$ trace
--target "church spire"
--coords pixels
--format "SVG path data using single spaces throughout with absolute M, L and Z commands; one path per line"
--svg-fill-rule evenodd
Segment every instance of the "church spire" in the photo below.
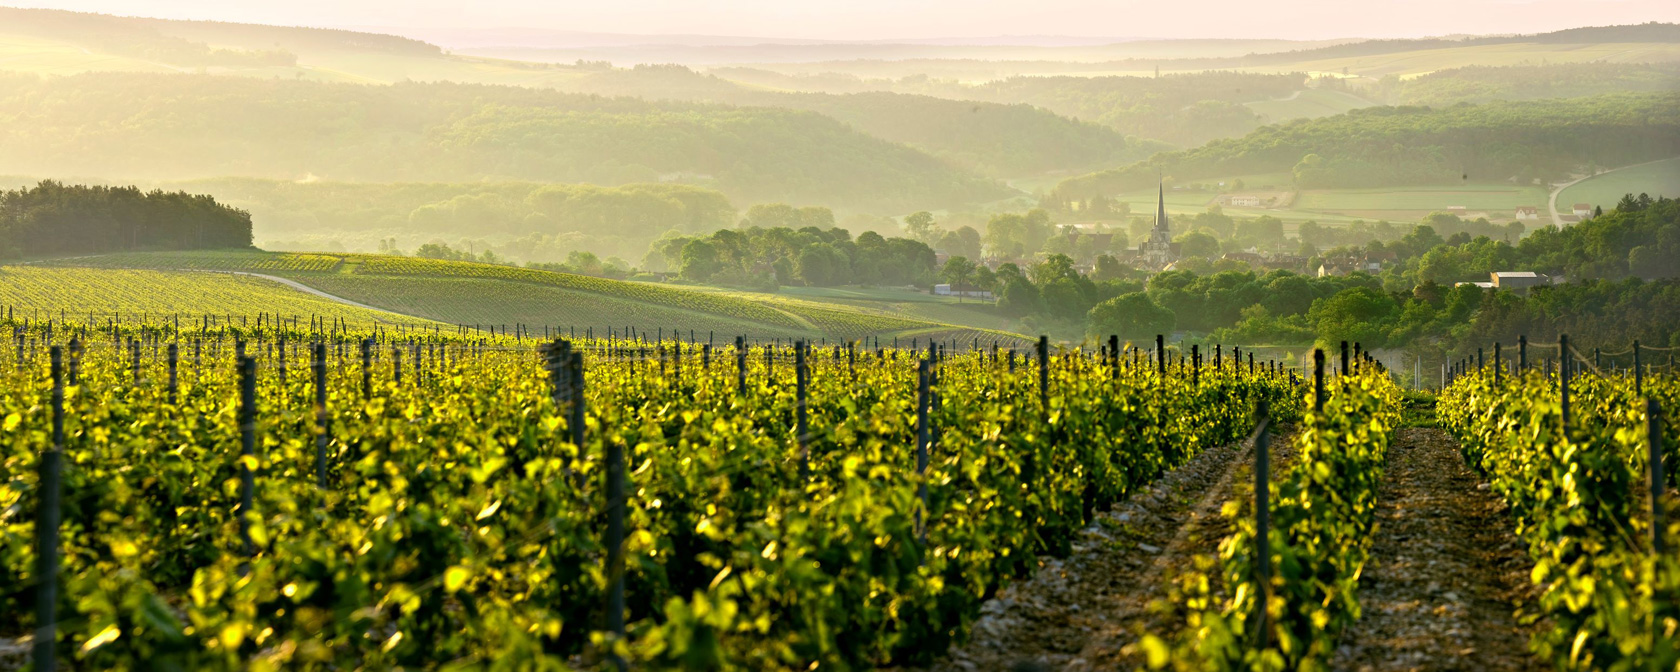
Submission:
M 1164 206 L 1164 181 L 1158 183 L 1158 205 L 1155 224 L 1155 229 L 1163 232 L 1170 231 L 1169 222 Z

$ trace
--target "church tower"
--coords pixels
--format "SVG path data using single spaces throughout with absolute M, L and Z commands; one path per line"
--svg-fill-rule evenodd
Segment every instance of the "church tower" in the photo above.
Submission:
M 1139 246 L 1140 258 L 1154 268 L 1163 268 L 1177 260 L 1178 245 L 1171 241 L 1169 220 L 1164 207 L 1164 184 L 1158 184 L 1158 200 L 1155 221 L 1149 238 Z

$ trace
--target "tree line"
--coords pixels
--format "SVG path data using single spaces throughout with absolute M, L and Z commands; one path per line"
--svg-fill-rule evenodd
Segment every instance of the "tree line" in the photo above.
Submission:
M 929 285 L 936 274 L 936 253 L 923 242 L 866 231 L 854 239 L 848 230 L 835 226 L 832 211 L 819 207 L 797 208 L 783 204 L 760 204 L 750 208 L 736 229 L 721 229 L 704 236 L 669 235 L 653 243 L 647 255 L 648 266 L 660 266 L 685 281 L 767 289 L 785 285 L 829 286 L 846 285 Z
M 8 259 L 102 253 L 118 251 L 247 248 L 252 245 L 252 225 L 249 213 L 218 203 L 212 197 L 181 192 L 142 191 L 138 188 L 70 185 L 45 180 L 35 187 L 0 192 L 0 257 Z

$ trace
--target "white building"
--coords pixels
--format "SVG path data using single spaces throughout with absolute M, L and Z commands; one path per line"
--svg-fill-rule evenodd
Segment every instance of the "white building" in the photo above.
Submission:
M 1515 217 L 1519 220 L 1538 220 L 1540 217 L 1537 207 L 1533 206 L 1517 206 L 1515 209 Z
M 954 290 L 951 284 L 935 284 L 933 294 L 941 296 L 955 296 L 965 298 L 973 298 L 987 300 L 991 300 L 994 298 L 992 292 L 984 290 L 975 290 L 971 289 L 959 290 Z

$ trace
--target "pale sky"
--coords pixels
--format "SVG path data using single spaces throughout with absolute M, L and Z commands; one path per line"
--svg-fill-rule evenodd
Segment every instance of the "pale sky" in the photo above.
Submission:
M 1578 26 L 1680 21 L 1680 0 L 855 0 L 359 0 L 0 0 L 0 4 L 143 16 L 311 26 L 437 32 L 450 29 L 533 28 L 586 32 L 645 34 L 689 34 L 851 40 L 1047 35 L 1181 38 L 1257 38 L 1412 37 L 1450 34 L 1531 33 Z

